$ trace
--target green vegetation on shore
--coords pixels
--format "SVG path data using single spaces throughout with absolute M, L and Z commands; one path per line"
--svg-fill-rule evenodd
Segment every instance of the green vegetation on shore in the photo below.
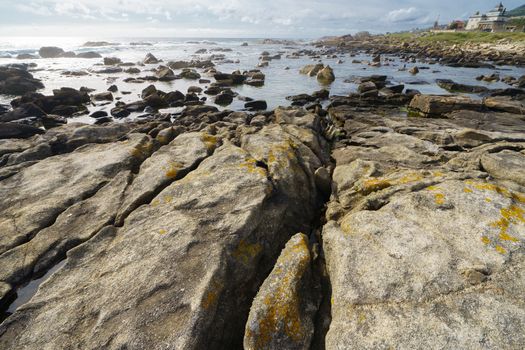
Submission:
M 396 33 L 387 35 L 387 37 L 409 41 L 430 42 L 428 43 L 437 42 L 446 42 L 455 44 L 459 44 L 468 42 L 477 43 L 493 43 L 505 39 L 517 42 L 521 42 L 525 43 L 525 33 L 517 33 L 505 32 L 499 33 L 477 32 L 452 32 L 448 33 L 426 33 L 422 34 L 406 33 Z
M 520 6 L 512 10 L 507 12 L 507 15 L 510 16 L 514 17 L 515 16 L 525 16 L 525 5 Z

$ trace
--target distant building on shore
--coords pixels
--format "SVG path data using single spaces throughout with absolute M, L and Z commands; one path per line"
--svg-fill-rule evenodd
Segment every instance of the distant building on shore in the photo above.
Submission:
M 501 2 L 497 6 L 485 14 L 481 14 L 478 12 L 470 17 L 465 28 L 467 30 L 476 30 L 488 32 L 500 32 L 507 31 L 506 24 L 509 18 L 506 13 L 506 9 Z

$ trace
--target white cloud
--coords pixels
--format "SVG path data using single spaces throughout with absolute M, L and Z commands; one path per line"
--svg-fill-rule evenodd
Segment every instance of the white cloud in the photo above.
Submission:
M 424 12 L 414 7 L 408 8 L 403 8 L 391 11 L 387 14 L 387 19 L 392 22 L 414 22 L 420 19 L 426 15 Z
M 16 4 L 14 7 L 20 11 L 30 13 L 35 15 L 48 16 L 52 15 L 53 14 L 52 9 L 49 8 L 45 6 L 34 2 L 30 2 L 29 4 Z
M 68 25 L 68 29 L 74 26 L 104 26 L 108 28 L 112 22 L 119 23 L 127 21 L 139 28 L 156 28 L 162 33 L 168 33 L 175 26 L 203 34 L 210 31 L 200 31 L 200 27 L 214 28 L 217 33 L 228 33 L 233 36 L 238 34 L 256 36 L 285 35 L 308 36 L 313 37 L 327 35 L 345 34 L 349 31 L 366 30 L 373 32 L 392 31 L 425 25 L 440 14 L 442 23 L 479 9 L 479 3 L 471 0 L 444 0 L 436 1 L 396 0 L 328 0 L 323 2 L 316 0 L 128 0 L 0 0 L 1 14 L 8 22 L 2 22 L 2 30 L 8 25 L 27 25 L 31 23 L 38 25 Z M 130 33 L 123 29 L 116 32 L 107 32 L 115 36 Z M 506 0 L 509 8 L 514 1 L 518 5 L 524 0 Z M 124 17 L 121 13 L 126 13 L 129 17 Z

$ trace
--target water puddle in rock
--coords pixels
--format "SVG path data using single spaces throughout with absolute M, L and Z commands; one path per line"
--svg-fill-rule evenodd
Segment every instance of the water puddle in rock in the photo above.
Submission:
M 50 269 L 46 274 L 39 278 L 35 279 L 31 281 L 26 285 L 18 289 L 16 293 L 16 297 L 7 310 L 5 315 L 2 317 L 7 317 L 14 313 L 18 308 L 29 301 L 36 293 L 40 285 L 45 281 L 55 272 L 63 266 L 66 262 L 66 260 L 63 260 L 57 264 Z

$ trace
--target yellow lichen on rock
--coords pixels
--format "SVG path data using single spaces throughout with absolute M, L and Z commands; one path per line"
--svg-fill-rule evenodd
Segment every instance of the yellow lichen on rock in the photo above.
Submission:
M 244 162 L 240 164 L 241 169 L 242 168 L 247 169 L 248 172 L 257 174 L 264 177 L 267 177 L 267 173 L 265 169 L 261 167 L 257 166 L 257 162 L 254 158 L 249 158 Z
M 508 234 L 508 230 L 511 224 L 525 224 L 525 220 L 524 216 L 525 212 L 522 208 L 516 205 L 512 205 L 507 208 L 502 208 L 500 211 L 501 215 L 500 219 L 491 223 L 490 225 L 500 230 L 499 237 L 501 240 L 514 242 L 518 242 L 518 239 Z
M 365 179 L 360 183 L 359 188 L 359 192 L 365 195 L 385 189 L 393 186 L 411 184 L 423 180 L 424 176 L 420 173 L 416 172 L 409 172 L 402 174 L 395 174 L 391 176 L 387 177 L 373 177 Z
M 441 193 L 437 193 L 434 195 L 435 199 L 435 203 L 439 205 L 443 205 L 445 202 L 445 195 Z
M 142 142 L 133 148 L 130 152 L 133 157 L 143 161 L 145 159 L 152 153 L 153 149 L 153 143 L 149 140 L 145 142 Z
M 207 150 L 210 152 L 214 150 L 218 143 L 218 139 L 219 140 L 216 136 L 210 135 L 206 133 L 203 133 L 201 137 L 202 142 L 206 145 Z
M 497 245 L 495 248 L 497 252 L 501 254 L 505 254 L 506 252 L 505 248 L 501 247 L 503 246 Z
M 177 175 L 181 168 L 183 168 L 183 164 L 182 164 L 178 162 L 169 162 L 167 166 L 163 167 L 164 168 L 166 177 L 173 179 L 177 177 Z
M 301 304 L 298 293 L 298 285 L 302 276 L 309 267 L 311 259 L 307 237 L 302 234 L 295 236 L 289 241 L 278 260 L 276 266 L 270 275 L 271 281 L 270 289 L 264 290 L 265 285 L 263 284 L 264 295 L 253 303 L 259 303 L 257 318 L 248 322 L 245 338 L 245 347 L 248 341 L 247 349 L 269 349 L 275 337 L 285 337 L 294 342 L 301 342 L 306 335 L 307 331 L 301 319 Z
M 378 178 L 369 178 L 371 179 L 364 180 L 361 186 L 360 192 L 365 195 L 372 193 L 372 192 L 376 192 L 381 190 L 392 186 L 391 182 L 387 180 Z

